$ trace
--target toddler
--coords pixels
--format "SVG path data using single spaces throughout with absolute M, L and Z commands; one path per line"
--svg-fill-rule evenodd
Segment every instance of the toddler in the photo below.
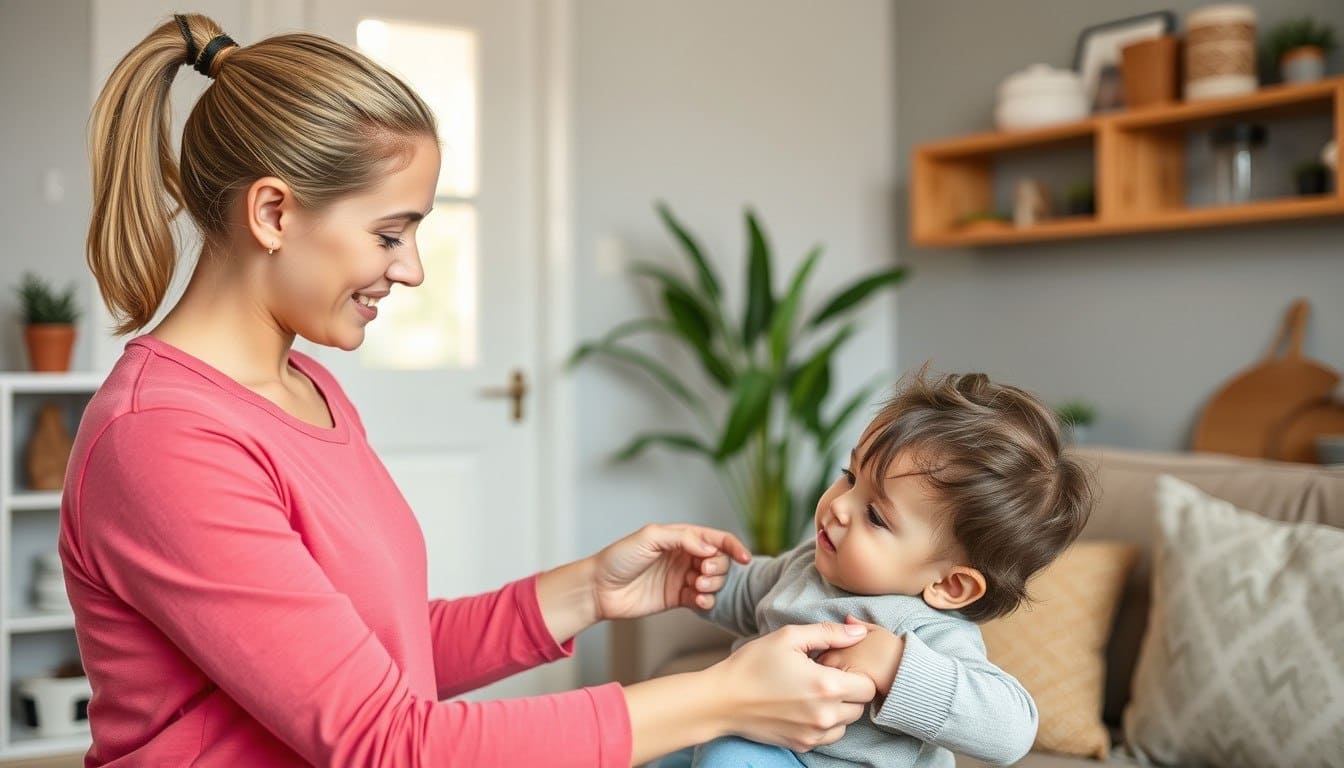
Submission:
M 816 508 L 813 534 L 791 551 L 776 557 L 757 557 L 748 565 L 733 564 L 713 607 L 701 615 L 747 639 L 792 624 L 857 621 L 868 625 L 868 634 L 855 646 L 821 653 L 818 663 L 870 676 L 879 694 L 839 741 L 802 753 L 730 737 L 697 747 L 693 764 L 705 767 L 954 766 L 953 751 L 995 764 L 1015 763 L 1032 747 L 1038 714 L 1030 695 L 1015 679 L 988 661 L 977 623 L 1010 613 L 1026 599 L 1026 581 L 1074 541 L 1086 522 L 1092 503 L 1091 483 L 1079 461 L 1067 454 L 1056 417 L 1048 407 L 1020 388 L 992 383 L 983 373 L 951 374 L 929 381 L 924 366 L 883 405 Z

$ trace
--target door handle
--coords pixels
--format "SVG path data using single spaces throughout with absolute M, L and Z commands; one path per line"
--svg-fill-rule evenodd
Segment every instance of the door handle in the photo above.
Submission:
M 479 392 L 479 396 L 487 398 L 508 398 L 512 400 L 512 417 L 514 422 L 521 422 L 523 418 L 523 401 L 528 392 L 528 388 L 523 370 L 516 369 L 511 372 L 508 387 L 492 387 L 482 388 Z

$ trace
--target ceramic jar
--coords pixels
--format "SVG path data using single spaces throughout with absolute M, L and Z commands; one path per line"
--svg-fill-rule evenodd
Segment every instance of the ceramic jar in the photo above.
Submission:
M 1224 4 L 1200 7 L 1190 12 L 1186 18 L 1185 83 L 1185 98 L 1191 101 L 1253 93 L 1258 87 L 1256 63 L 1256 36 L 1257 14 L 1252 6 L 1239 4 Z
M 1081 79 L 1073 70 L 1054 69 L 1044 64 L 1036 64 L 1009 76 L 998 86 L 995 124 L 1001 130 L 1013 130 L 1074 121 L 1086 117 L 1089 111 Z

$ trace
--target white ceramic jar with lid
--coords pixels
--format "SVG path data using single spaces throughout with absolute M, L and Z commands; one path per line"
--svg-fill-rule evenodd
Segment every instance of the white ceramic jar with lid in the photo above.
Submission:
M 1221 4 L 1199 7 L 1186 16 L 1185 96 L 1188 101 L 1233 96 L 1254 92 L 1258 86 L 1256 63 L 1256 36 L 1257 12 L 1252 6 L 1241 4 Z
M 1001 130 L 1014 130 L 1074 121 L 1086 117 L 1089 112 L 1081 79 L 1073 70 L 1057 69 L 1039 63 L 1006 77 L 997 90 L 998 99 L 995 111 L 995 124 Z

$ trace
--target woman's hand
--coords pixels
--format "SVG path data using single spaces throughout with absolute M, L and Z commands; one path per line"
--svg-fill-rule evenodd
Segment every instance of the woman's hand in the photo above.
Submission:
M 616 618 L 636 618 L 680 606 L 706 608 L 713 606 L 713 593 L 722 588 L 730 556 L 746 564 L 751 559 L 748 549 L 737 539 L 724 531 L 688 525 L 648 525 L 593 555 L 540 574 L 536 581 L 537 597 L 543 620 L 555 640 L 562 643 L 600 620 Z
M 677 607 L 708 609 L 713 606 L 715 593 L 722 588 L 731 558 L 745 564 L 750 561 L 750 552 L 736 537 L 724 531 L 692 525 L 647 525 L 634 533 L 615 542 L 593 556 L 593 594 L 598 619 L 637 618 Z
M 847 725 L 862 716 L 866 705 L 877 693 L 869 676 L 825 667 L 809 658 L 814 651 L 852 647 L 865 639 L 868 630 L 861 625 L 818 624 L 788 626 L 747 643 L 707 672 L 719 670 L 719 678 L 709 690 L 738 692 L 732 705 L 740 722 L 732 731 L 753 740 L 780 745 L 801 753 L 842 738 Z
M 624 688 L 631 719 L 635 765 L 683 747 L 732 734 L 802 752 L 841 739 L 847 725 L 862 716 L 875 691 L 872 681 L 863 675 L 827 668 L 812 661 L 809 654 L 819 650 L 848 647 L 862 640 L 866 628 L 829 623 L 788 626 L 745 644 L 725 660 L 703 671 L 655 678 Z
M 860 642 L 845 648 L 831 648 L 817 657 L 817 662 L 831 668 L 863 674 L 872 680 L 879 694 L 887 695 L 894 681 L 902 659 L 905 646 L 905 637 L 896 635 L 880 625 L 861 621 L 849 615 L 846 619 L 846 626 L 861 626 L 867 628 L 867 634 Z

